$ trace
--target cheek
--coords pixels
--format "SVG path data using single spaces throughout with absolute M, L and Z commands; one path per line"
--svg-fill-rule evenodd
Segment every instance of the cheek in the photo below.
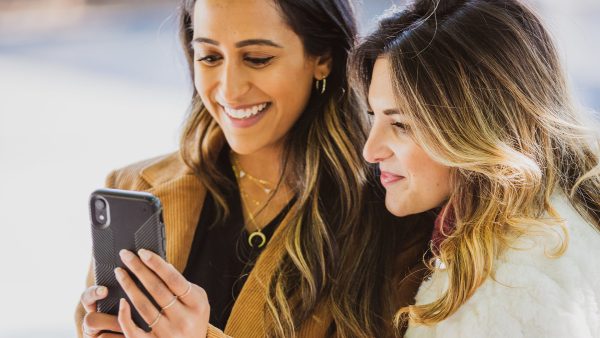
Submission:
M 261 82 L 260 88 L 263 92 L 268 93 L 278 106 L 281 120 L 286 126 L 294 123 L 299 117 L 304 110 L 310 98 L 312 87 L 312 75 L 308 73 L 306 69 L 294 69 L 296 70 L 279 71 Z
M 282 66 L 273 74 L 269 78 L 270 80 L 268 84 L 272 90 L 278 92 L 285 97 L 286 97 L 288 102 L 304 102 L 311 93 L 311 86 L 313 78 L 311 68 L 302 64 L 306 63 L 303 61 L 298 61 L 299 64 L 294 67 L 290 64 L 286 69 Z
M 203 72 L 198 71 L 198 66 L 195 66 L 194 73 L 194 86 L 198 94 L 206 105 L 208 103 L 210 102 L 207 102 L 208 96 L 207 89 L 209 86 L 208 80 L 206 74 Z
M 409 183 L 414 193 L 420 196 L 421 203 L 428 209 L 438 206 L 449 196 L 450 190 L 450 168 L 444 166 L 433 160 L 419 147 L 415 145 L 405 158 L 405 162 L 406 168 L 409 174 Z
M 204 91 L 205 83 L 205 74 L 199 70 L 199 66 L 197 65 L 198 64 L 194 65 L 194 85 L 198 93 L 202 93 Z
M 211 91 L 214 86 L 213 83 L 214 81 L 212 77 L 213 75 L 209 74 L 205 71 L 199 71 L 197 66 L 195 66 L 194 71 L 194 86 L 198 95 L 202 101 L 205 107 L 213 118 L 218 121 L 217 107 L 215 107 L 213 102 L 211 99 Z

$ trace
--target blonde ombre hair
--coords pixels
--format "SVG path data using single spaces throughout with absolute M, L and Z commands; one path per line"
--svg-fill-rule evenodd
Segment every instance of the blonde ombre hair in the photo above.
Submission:
M 592 128 L 586 127 L 571 99 L 555 48 L 546 30 L 533 12 L 517 0 L 477 0 L 463 1 L 421 0 L 383 19 L 376 30 L 356 49 L 352 62 L 355 79 L 367 92 L 375 61 L 381 57 L 388 58 L 398 106 L 407 117 L 414 139 L 433 159 L 451 168 L 453 189 L 447 203 L 455 221 L 455 230 L 441 243 L 437 257 L 444 263 L 449 279 L 448 291 L 431 303 L 400 308 L 396 317 L 397 326 L 408 318 L 413 323 L 434 324 L 447 318 L 466 302 L 488 277 L 493 277 L 495 259 L 519 237 L 546 228 L 563 235 L 551 255 L 560 256 L 568 245 L 568 235 L 551 203 L 551 195 L 558 189 L 566 194 L 575 208 L 600 230 L 600 172 L 598 152 L 598 137 Z

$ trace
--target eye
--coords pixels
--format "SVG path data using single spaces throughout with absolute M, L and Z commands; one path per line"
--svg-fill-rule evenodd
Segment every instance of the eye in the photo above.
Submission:
M 217 64 L 221 59 L 222 61 L 222 57 L 218 55 L 206 55 L 208 56 L 204 56 L 197 59 L 197 61 L 202 63 L 207 66 L 213 66 Z
M 245 56 L 243 60 L 249 63 L 253 66 L 258 68 L 261 67 L 265 66 L 274 58 L 273 56 L 263 57 L 257 57 Z
M 410 131 L 410 127 L 406 124 L 401 122 L 393 122 L 392 125 L 397 128 L 400 132 L 406 132 Z

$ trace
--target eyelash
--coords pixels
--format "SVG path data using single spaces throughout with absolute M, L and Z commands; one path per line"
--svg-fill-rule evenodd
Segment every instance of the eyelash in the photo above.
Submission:
M 208 56 L 201 57 L 196 60 L 199 62 L 201 62 L 209 66 L 214 65 L 214 64 L 222 59 L 221 57 L 214 55 L 206 55 Z
M 410 128 L 407 124 L 400 122 L 396 122 L 392 123 L 392 125 L 397 128 L 404 132 L 406 132 L 410 130 Z
M 404 132 L 409 131 L 410 129 L 410 128 L 407 124 L 400 122 L 394 122 L 390 124 Z M 374 112 L 369 110 L 368 109 L 366 113 L 370 116 L 374 116 Z
M 252 57 L 245 57 L 244 60 L 248 61 L 254 64 L 259 66 L 263 66 L 269 63 L 274 57 L 272 56 L 268 57 L 264 57 L 260 58 Z
M 250 62 L 253 66 L 257 67 L 261 67 L 266 65 L 275 57 L 272 56 L 268 57 L 259 58 L 253 57 L 244 57 L 244 61 Z M 223 59 L 222 57 L 215 55 L 208 55 L 197 59 L 198 62 L 202 62 L 208 66 L 212 66 L 216 64 L 216 62 L 217 62 Z

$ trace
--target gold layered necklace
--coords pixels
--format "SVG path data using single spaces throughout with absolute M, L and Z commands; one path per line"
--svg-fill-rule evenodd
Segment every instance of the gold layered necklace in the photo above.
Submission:
M 256 247 L 261 248 L 266 244 L 266 237 L 256 222 L 255 217 L 265 207 L 259 201 L 251 197 L 242 186 L 242 180 L 246 180 L 251 182 L 257 186 L 262 191 L 266 194 L 266 202 L 270 199 L 273 192 L 273 184 L 265 180 L 254 177 L 242 169 L 239 163 L 232 154 L 230 156 L 233 170 L 238 183 L 239 188 L 242 201 L 242 208 L 246 210 L 249 220 L 256 230 L 251 233 L 248 238 L 248 243 L 251 247 L 255 247 L 253 240 L 256 238 L 260 239 Z M 254 208 L 259 209 L 255 216 L 250 209 L 250 204 L 254 206 Z

